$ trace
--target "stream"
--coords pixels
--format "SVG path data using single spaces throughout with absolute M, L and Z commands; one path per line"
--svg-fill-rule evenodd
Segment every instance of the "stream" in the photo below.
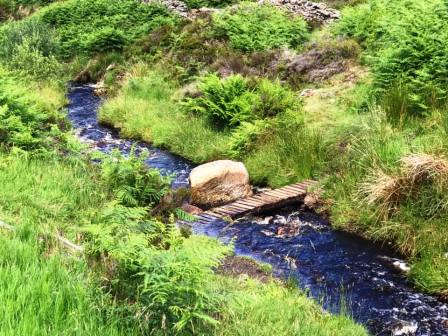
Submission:
M 252 217 L 242 218 L 231 224 L 220 220 L 207 224 L 192 224 L 192 228 L 195 233 L 215 237 L 224 242 L 233 242 L 237 255 L 244 255 L 272 265 L 275 275 L 284 278 L 294 279 L 313 298 L 329 311 L 336 313 L 343 311 L 368 328 L 372 335 L 426 335 L 431 336 L 448 335 L 448 305 L 437 298 L 419 293 L 406 278 L 401 269 L 406 266 L 402 260 L 395 258 L 393 252 L 355 236 L 333 230 L 328 222 L 314 213 L 307 211 L 299 211 L 298 207 L 291 209 L 286 209 L 261 217 Z M 117 131 L 97 124 L 97 112 L 101 102 L 91 86 L 72 86 L 69 90 L 68 116 L 79 138 L 99 151 L 108 152 L 117 149 L 128 155 L 133 145 L 137 153 L 145 149 L 149 151 L 148 166 L 158 169 L 163 173 L 173 177 L 173 188 L 188 187 L 188 174 L 194 166 L 189 162 L 168 152 L 143 143 L 120 138 Z

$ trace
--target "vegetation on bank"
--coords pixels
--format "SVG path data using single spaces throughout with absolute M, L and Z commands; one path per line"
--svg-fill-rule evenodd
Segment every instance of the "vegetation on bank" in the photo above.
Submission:
M 335 226 L 381 241 L 390 242 L 412 262 L 410 275 L 417 285 L 429 292 L 446 295 L 448 286 L 447 263 L 448 240 L 444 234 L 448 202 L 445 182 L 447 153 L 445 48 L 447 5 L 442 1 L 397 1 L 392 4 L 379 0 L 372 0 L 343 10 L 342 20 L 328 28 L 315 30 L 309 35 L 310 43 L 305 42 L 286 53 L 268 46 L 247 50 L 232 47 L 230 35 L 214 35 L 215 25 L 222 27 L 220 14 L 202 17 L 175 30 L 156 31 L 146 39 L 153 42 L 151 48 L 134 49 L 142 57 L 122 83 L 124 87 L 102 108 L 101 117 L 104 122 L 117 126 L 125 136 L 142 138 L 198 162 L 227 157 L 241 160 L 247 164 L 253 183 L 275 186 L 310 177 L 322 180 L 328 205 Z M 225 20 L 233 26 L 227 29 L 250 46 L 244 31 L 238 30 L 238 8 L 224 12 L 234 18 Z M 255 113 L 260 97 L 269 97 L 268 110 L 282 112 L 259 116 Z M 293 96 L 295 101 L 293 109 L 286 101 Z M 265 93 L 259 94 L 259 85 L 266 85 Z
M 72 0 L 53 4 L 23 20 L 6 24 L 0 28 L 0 61 L 4 67 L 33 80 L 51 82 L 44 91 L 63 90 L 65 80 L 75 77 L 79 80 L 102 82 L 112 98 L 104 105 L 100 116 L 102 121 L 120 128 L 124 136 L 146 140 L 199 163 L 221 158 L 233 158 L 245 162 L 254 184 L 277 186 L 311 177 L 323 181 L 334 225 L 377 240 L 390 241 L 413 262 L 411 276 L 419 286 L 432 293 L 445 293 L 447 288 L 446 267 L 447 240 L 443 232 L 446 213 L 446 186 L 444 182 L 442 168 L 435 173 L 429 159 L 440 165 L 446 155 L 445 60 L 446 3 L 438 0 L 387 3 L 381 0 L 372 0 L 344 9 L 342 20 L 328 28 L 311 29 L 304 22 L 277 8 L 243 3 L 212 14 L 202 14 L 190 21 L 182 20 L 159 5 L 143 5 L 130 0 L 121 2 Z M 33 116 L 35 124 L 45 123 L 55 133 L 66 127 L 56 120 L 42 120 Z M 4 126 L 9 134 L 27 132 L 15 124 Z M 423 163 L 412 168 L 405 162 L 419 156 Z M 417 169 L 429 169 L 412 179 L 404 178 Z M 82 15 L 89 7 L 89 17 Z M 28 133 L 35 133 L 33 125 Z
M 361 335 L 365 332 L 345 317 L 322 314 L 301 292 L 272 283 L 267 284 L 224 277 L 212 271 L 231 251 L 212 240 L 190 236 L 174 228 L 173 219 L 186 215 L 176 210 L 178 203 L 165 204 L 169 184 L 156 171 L 147 171 L 138 157 L 124 158 L 117 154 L 97 166 L 80 157 L 81 147 L 70 135 L 66 121 L 56 112 L 64 104 L 63 91 L 67 79 L 102 82 L 110 97 L 101 110 L 101 120 L 120 129 L 124 136 L 146 140 L 199 163 L 221 158 L 233 158 L 245 162 L 254 184 L 277 186 L 311 177 L 321 180 L 334 225 L 379 241 L 390 242 L 410 259 L 412 281 L 428 292 L 448 296 L 448 239 L 445 233 L 448 198 L 446 71 L 447 2 L 440 0 L 404 0 L 328 1 L 352 5 L 344 8 L 342 20 L 328 27 L 312 27 L 278 8 L 242 3 L 213 14 L 201 14 L 188 22 L 158 5 L 144 5 L 133 1 L 71 0 L 55 3 L 22 20 L 0 26 L 0 137 L 1 141 L 0 190 L 2 219 L 18 227 L 16 232 L 1 231 L 0 237 L 7 249 L 0 256 L 0 295 L 7 334 L 17 331 L 47 330 L 59 335 L 66 319 L 65 328 L 91 334 L 197 334 L 236 335 L 245 333 L 299 335 Z M 56 232 L 86 246 L 86 259 L 65 255 L 53 237 Z M 18 307 L 11 302 L 25 302 L 29 305 L 21 322 L 15 319 Z M 188 1 L 191 8 L 215 4 L 211 1 Z M 34 278 L 34 282 L 23 281 L 25 275 Z M 50 291 L 51 283 L 61 290 Z M 182 194 L 168 199 L 181 200 Z
M 163 27 L 172 27 L 179 19 L 157 5 L 144 6 L 133 1 L 71 0 L 52 4 L 23 20 L 8 23 L 0 27 L 0 212 L 0 220 L 13 225 L 14 231 L 0 226 L 0 244 L 5 247 L 0 254 L 1 335 L 32 334 L 60 335 L 65 333 L 99 335 L 244 335 L 248 334 L 270 335 L 274 332 L 286 335 L 366 335 L 365 330 L 345 316 L 326 314 L 301 291 L 272 280 L 264 284 L 254 279 L 228 277 L 214 272 L 232 249 L 208 238 L 193 236 L 173 224 L 178 217 L 189 218 L 178 209 L 185 196 L 184 191 L 171 192 L 169 180 L 143 164 L 144 157 L 131 156 L 126 158 L 117 153 L 107 156 L 91 154 L 73 138 L 68 122 L 60 112 L 65 102 L 64 93 L 65 81 L 79 71 L 92 72 L 97 69 L 99 76 L 112 72 L 111 83 L 123 74 L 119 62 L 131 62 L 133 42 Z M 231 119 L 218 117 L 216 127 L 221 127 L 222 136 L 256 116 L 261 123 L 267 115 L 274 123 L 281 122 L 284 106 L 294 111 L 300 107 L 292 99 L 292 93 L 275 82 L 253 82 L 239 76 L 233 84 L 221 88 L 222 79 L 206 75 L 203 90 L 217 88 L 225 95 L 242 85 L 242 90 L 230 94 L 228 103 L 242 102 Z M 132 90 L 143 102 L 150 95 L 168 112 L 173 83 L 158 80 L 148 72 L 141 85 Z M 210 102 L 197 100 L 192 96 L 181 103 L 205 128 L 217 115 L 202 115 L 201 108 Z M 58 235 L 83 246 L 84 254 L 74 254 L 59 243 Z M 144 81 L 158 83 L 157 91 L 148 92 Z M 277 106 L 278 111 L 271 116 L 267 106 Z M 258 100 L 256 110 L 243 106 Z M 272 89 L 280 98 L 272 100 L 268 94 Z M 210 126 L 210 134 L 216 134 L 215 126 Z M 247 91 L 247 101 L 239 97 Z M 100 33 L 97 25 L 106 26 Z

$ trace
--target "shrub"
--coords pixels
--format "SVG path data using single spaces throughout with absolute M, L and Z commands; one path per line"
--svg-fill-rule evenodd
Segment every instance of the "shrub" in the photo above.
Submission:
M 16 48 L 23 44 L 26 40 L 30 48 L 37 50 L 44 56 L 47 57 L 56 53 L 57 53 L 58 47 L 57 43 L 55 40 L 55 35 L 54 31 L 50 26 L 35 19 L 30 19 L 19 22 L 12 22 L 0 28 L 0 58 L 3 60 L 8 60 L 14 55 Z
M 0 0 L 0 22 L 4 20 L 11 19 L 11 18 L 15 19 L 19 19 L 29 14 L 38 7 L 47 5 L 55 1 L 53 0 Z
M 27 150 L 31 150 L 41 148 L 50 148 L 55 146 L 57 141 L 64 141 L 64 136 L 58 125 L 63 125 L 63 118 L 55 111 L 50 111 L 36 101 L 29 99 L 29 95 L 25 93 L 28 89 L 20 86 L 17 81 L 7 77 L 6 73 L 0 69 L 0 140 L 2 145 L 8 148 L 17 147 Z
M 8 62 L 7 64 L 9 68 L 16 70 L 18 72 L 37 80 L 47 80 L 51 78 L 57 78 L 62 72 L 62 66 L 54 56 L 44 56 L 41 51 L 31 47 L 28 40 L 24 40 L 21 45 L 17 46 L 14 54 Z
M 122 50 L 126 43 L 126 39 L 123 32 L 114 28 L 110 27 L 106 27 L 95 32 L 90 35 L 87 40 L 85 45 L 85 49 L 92 52 L 105 52 L 109 51 Z
M 20 22 L 14 22 L 6 25 L 0 29 L 0 62 L 8 67 L 25 75 L 29 75 L 35 79 L 55 78 L 59 76 L 61 71 L 61 66 L 55 57 L 58 47 L 55 38 L 54 31 L 47 25 L 34 19 L 30 19 Z
M 130 208 L 112 203 L 105 209 L 98 222 L 85 229 L 88 241 L 88 251 L 91 256 L 101 257 L 107 287 L 121 304 L 127 305 L 128 314 L 136 320 L 143 333 L 162 335 L 183 334 L 193 334 L 197 331 L 206 330 L 218 322 L 211 316 L 217 314 L 223 299 L 219 294 L 211 290 L 209 284 L 214 281 L 213 267 L 217 267 L 221 259 L 229 252 L 229 248 L 207 238 L 203 237 L 182 238 L 179 231 L 172 225 L 163 223 L 147 216 L 146 208 Z M 134 303 L 125 304 L 130 301 Z
M 158 27 L 175 23 L 176 19 L 167 8 L 158 4 L 144 4 L 138 1 L 128 0 L 121 1 L 117 0 L 71 0 L 46 7 L 40 15 L 42 21 L 55 28 L 61 49 L 60 56 L 68 58 L 76 54 L 97 51 L 116 49 L 122 48 L 126 41 L 134 41 Z M 109 48 L 108 43 L 112 43 L 113 47 Z
M 228 153 L 231 157 L 239 159 L 251 152 L 254 149 L 256 141 L 263 133 L 269 130 L 269 123 L 263 120 L 256 120 L 252 123 L 250 122 L 244 122 L 240 125 L 233 131 L 229 140 L 229 148 Z
M 253 3 L 244 3 L 238 6 L 226 9 L 221 13 L 215 14 L 213 25 L 214 34 L 216 37 L 229 40 L 231 46 L 236 49 L 246 52 L 262 51 L 284 47 L 298 48 L 307 38 L 307 24 L 302 18 L 296 17 L 291 17 L 281 10 L 273 6 Z
M 187 98 L 184 103 L 184 109 L 205 117 L 214 125 L 220 129 L 233 128 L 245 122 L 249 122 L 259 119 L 271 118 L 290 110 L 296 111 L 300 106 L 300 102 L 294 93 L 288 88 L 281 85 L 279 81 L 273 82 L 266 79 L 262 79 L 257 83 L 252 83 L 240 75 L 234 75 L 221 79 L 215 73 L 202 78 L 198 86 L 199 92 L 199 97 Z
M 187 110 L 206 117 L 213 124 L 221 129 L 228 127 L 234 127 L 245 121 L 249 121 L 253 116 L 253 108 L 256 97 L 253 91 L 249 86 L 248 81 L 239 75 L 230 76 L 224 79 L 220 79 L 216 74 L 203 77 L 198 87 L 201 94 L 198 98 L 187 98 L 183 105 Z
M 184 1 L 190 9 L 195 9 L 203 7 L 224 7 L 231 4 L 238 2 L 238 0 L 187 0 L 185 1 Z
M 356 38 L 366 49 L 368 63 L 372 67 L 377 93 L 381 97 L 389 92 L 390 88 L 400 88 L 401 92 L 407 96 L 400 99 L 406 103 L 405 109 L 407 116 L 420 115 L 430 108 L 443 106 L 447 103 L 448 53 L 448 7 L 445 1 L 437 0 L 424 1 L 420 0 L 402 0 L 391 2 L 383 0 L 370 0 L 368 3 L 355 8 L 347 8 L 341 21 L 336 27 L 336 32 L 342 34 Z M 393 114 L 400 114 L 400 111 L 394 111 Z
M 115 195 L 116 199 L 122 204 L 126 206 L 149 206 L 159 203 L 162 198 L 170 189 L 170 179 L 162 176 L 158 170 L 147 168 L 145 161 L 149 153 L 143 153 L 140 155 L 136 155 L 133 149 L 128 157 L 124 157 L 119 151 L 114 151 L 111 156 L 106 156 L 102 163 L 102 178 L 105 183 Z
M 288 87 L 281 85 L 279 81 L 271 81 L 267 79 L 262 79 L 257 86 L 257 92 L 258 98 L 254 109 L 254 113 L 258 118 L 262 119 L 276 116 L 289 110 L 297 110 L 300 105 L 300 101 L 294 92 L 289 89 Z

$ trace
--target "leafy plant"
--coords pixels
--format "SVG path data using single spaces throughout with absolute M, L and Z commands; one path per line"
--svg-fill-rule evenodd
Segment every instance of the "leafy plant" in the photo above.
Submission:
M 158 27 L 175 23 L 177 19 L 167 8 L 159 4 L 145 4 L 131 0 L 120 1 L 116 0 L 69 0 L 43 9 L 40 18 L 43 22 L 55 28 L 61 49 L 60 56 L 68 59 L 74 55 L 93 51 L 97 52 L 113 50 L 122 48 L 127 41 L 134 41 Z M 107 43 L 112 43 L 111 47 Z
M 399 0 L 392 3 L 384 0 L 371 0 L 358 7 L 346 9 L 341 21 L 336 27 L 336 33 L 356 38 L 366 49 L 366 61 L 372 67 L 376 92 L 380 97 L 387 96 L 391 89 L 399 90 L 407 96 L 400 100 L 405 103 L 406 117 L 413 116 L 420 116 L 430 109 L 445 106 L 448 98 L 446 89 L 448 74 L 446 70 L 448 63 L 447 51 L 448 39 L 448 6 L 445 1 L 437 0 L 424 1 L 420 0 Z M 398 110 L 393 114 L 400 114 Z
M 103 212 L 97 223 L 90 225 L 84 230 L 87 235 L 90 256 L 102 257 L 107 281 L 106 284 L 117 299 L 131 300 L 135 302 L 128 307 L 131 314 L 137 316 L 142 331 L 153 333 L 158 329 L 158 334 L 165 335 L 176 333 L 192 334 L 197 330 L 205 330 L 218 323 L 212 316 L 217 313 L 223 299 L 220 295 L 210 290 L 209 282 L 214 281 L 213 267 L 217 267 L 221 259 L 229 252 L 229 248 L 203 237 L 184 238 L 174 225 L 160 222 L 148 216 L 147 208 L 131 208 L 111 203 Z
M 3 146 L 9 148 L 14 147 L 18 147 L 22 149 L 29 150 L 54 147 L 58 141 L 64 141 L 64 136 L 62 131 L 60 130 L 59 125 L 63 125 L 63 118 L 54 111 L 49 111 L 35 101 L 29 99 L 24 93 L 25 88 L 18 86 L 9 78 L 2 74 L 0 68 L 0 141 Z
M 85 46 L 86 50 L 93 52 L 104 52 L 122 50 L 126 43 L 126 38 L 123 32 L 114 28 L 110 27 L 105 27 L 89 35 Z
M 228 40 L 231 46 L 236 49 L 246 52 L 262 51 L 284 47 L 298 48 L 307 38 L 307 24 L 302 18 L 296 17 L 292 17 L 276 7 L 269 5 L 262 5 L 255 3 L 243 3 L 235 7 L 230 7 L 222 12 L 214 15 L 213 25 L 214 35 L 219 38 Z
M 239 75 L 230 76 L 224 79 L 220 79 L 216 74 L 211 74 L 202 78 L 198 87 L 201 94 L 198 98 L 187 98 L 184 103 L 184 108 L 188 111 L 201 115 L 208 119 L 213 124 L 220 129 L 237 126 L 242 122 L 250 120 L 254 116 L 252 112 L 256 96 L 250 87 L 246 79 Z
M 254 108 L 254 114 L 261 119 L 273 117 L 290 110 L 296 111 L 301 106 L 300 101 L 295 93 L 287 87 L 283 85 L 281 85 L 279 81 L 271 81 L 267 79 L 261 79 L 257 86 L 257 95 L 258 97 L 257 102 Z
M 244 122 L 232 131 L 231 137 L 229 141 L 229 149 L 228 153 L 231 157 L 236 158 L 241 158 L 251 152 L 254 148 L 257 140 L 259 136 L 268 131 L 270 125 L 267 121 L 263 120 L 257 120 L 252 123 L 248 122 Z
M 146 168 L 145 159 L 150 155 L 146 152 L 137 155 L 134 148 L 128 157 L 124 157 L 118 150 L 113 151 L 110 156 L 106 156 L 102 162 L 102 178 L 104 182 L 114 194 L 116 198 L 122 205 L 134 207 L 135 206 L 149 206 L 157 204 L 170 189 L 170 178 L 162 176 L 158 170 Z
M 34 79 L 40 80 L 48 78 L 56 78 L 60 75 L 62 66 L 58 61 L 55 56 L 58 50 L 58 46 L 55 40 L 54 31 L 47 25 L 35 19 L 30 19 L 22 22 L 8 24 L 0 29 L 0 62 L 10 68 L 27 76 L 31 76 Z

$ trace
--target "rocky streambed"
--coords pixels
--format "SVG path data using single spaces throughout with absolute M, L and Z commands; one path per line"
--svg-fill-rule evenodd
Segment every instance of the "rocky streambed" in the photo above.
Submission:
M 204 225 L 191 223 L 194 233 L 215 237 L 225 242 L 233 242 L 237 254 L 249 256 L 257 260 L 269 263 L 278 277 L 293 279 L 327 310 L 336 313 L 342 311 L 352 315 L 354 319 L 366 325 L 373 335 L 426 335 L 431 336 L 448 335 L 448 305 L 434 297 L 422 294 L 415 290 L 404 274 L 406 266 L 402 260 L 395 258 L 393 252 L 354 236 L 332 230 L 329 222 L 309 211 L 298 211 L 297 207 L 292 209 L 287 209 L 262 217 L 254 217 L 242 218 L 231 224 L 221 220 Z M 189 174 L 193 166 L 190 162 L 172 154 L 149 145 L 120 138 L 116 131 L 100 125 L 97 119 L 97 112 L 101 102 L 94 92 L 94 88 L 87 86 L 71 86 L 68 95 L 69 99 L 68 116 L 81 140 L 103 152 L 109 152 L 115 148 L 127 155 L 134 144 L 136 151 L 148 150 L 150 155 L 147 161 L 148 166 L 159 169 L 165 174 L 173 175 L 173 187 L 187 187 Z

